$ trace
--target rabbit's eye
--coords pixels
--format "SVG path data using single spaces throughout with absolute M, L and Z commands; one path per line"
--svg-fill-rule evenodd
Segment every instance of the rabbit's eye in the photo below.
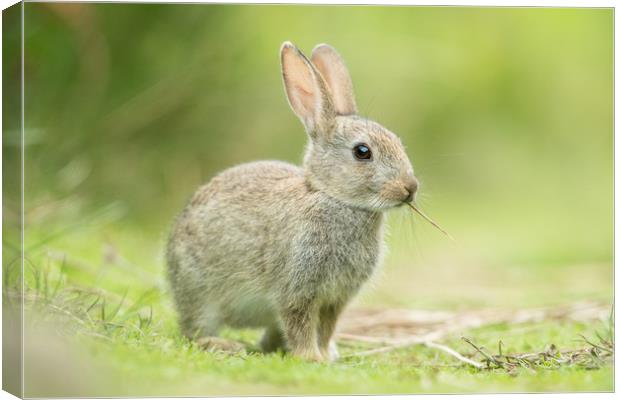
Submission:
M 367 161 L 372 159 L 372 153 L 370 149 L 367 145 L 362 143 L 357 145 L 353 148 L 353 153 L 356 159 L 364 161 Z

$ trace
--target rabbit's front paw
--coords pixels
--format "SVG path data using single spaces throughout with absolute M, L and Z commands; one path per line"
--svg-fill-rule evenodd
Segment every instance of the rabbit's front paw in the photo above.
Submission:
M 323 362 L 326 360 L 325 358 L 318 349 L 299 349 L 291 352 L 294 357 L 297 357 L 307 361 L 316 362 Z
M 328 362 L 333 362 L 339 359 L 340 357 L 338 349 L 336 344 L 334 340 L 330 340 L 327 346 L 326 347 L 321 349 L 321 352 L 325 360 L 330 361 Z
M 332 362 L 338 360 L 340 357 L 339 351 L 335 341 L 331 340 L 328 347 L 328 360 Z

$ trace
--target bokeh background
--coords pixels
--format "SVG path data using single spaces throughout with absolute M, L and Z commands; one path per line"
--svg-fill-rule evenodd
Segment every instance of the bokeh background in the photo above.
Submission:
M 361 114 L 378 121 L 401 136 L 422 184 L 419 205 L 457 239 L 455 244 L 405 209 L 389 213 L 389 252 L 382 272 L 357 303 L 374 307 L 481 308 L 551 305 L 583 300 L 612 301 L 613 174 L 613 13 L 611 9 L 237 5 L 179 5 L 26 3 L 25 10 L 25 177 L 26 252 L 34 259 L 75 260 L 68 279 L 87 286 L 136 293 L 134 288 L 159 287 L 167 311 L 162 252 L 168 228 L 194 190 L 217 172 L 234 164 L 261 159 L 278 159 L 300 164 L 306 138 L 301 125 L 288 107 L 281 82 L 278 51 L 283 40 L 290 40 L 307 52 L 323 41 L 336 47 L 349 65 Z M 5 232 L 18 220 L 11 208 L 18 200 L 5 197 Z M 8 164 L 17 157 L 15 143 L 4 140 L 4 157 Z M 4 71 L 18 71 L 20 59 L 4 57 Z M 5 32 L 18 34 L 19 25 L 5 27 Z

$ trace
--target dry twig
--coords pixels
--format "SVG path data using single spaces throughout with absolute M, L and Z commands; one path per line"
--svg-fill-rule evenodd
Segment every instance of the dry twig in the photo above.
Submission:
M 483 364 L 479 363 L 464 356 L 452 349 L 444 345 L 439 344 L 432 342 L 426 342 L 425 345 L 431 348 L 435 348 L 445 352 L 451 355 L 459 360 L 463 362 L 471 365 L 479 369 L 483 369 Z
M 385 353 L 415 345 L 422 345 L 446 352 L 462 362 L 480 369 L 487 368 L 500 368 L 512 371 L 515 367 L 534 368 L 556 368 L 563 364 L 578 364 L 590 368 L 597 368 L 604 361 L 613 357 L 613 340 L 602 339 L 599 334 L 600 345 L 583 338 L 592 348 L 560 351 L 552 344 L 544 352 L 517 354 L 505 354 L 502 341 L 498 343 L 499 355 L 493 355 L 467 338 L 462 338 L 483 357 L 484 364 L 466 357 L 447 346 L 435 342 L 456 332 L 487 325 L 499 323 L 507 323 L 516 324 L 530 322 L 538 322 L 551 319 L 569 319 L 583 321 L 595 319 L 604 319 L 608 311 L 608 306 L 592 303 L 580 303 L 558 308 L 539 308 L 514 312 L 509 310 L 503 311 L 493 310 L 477 312 L 461 312 L 457 313 L 403 310 L 353 310 L 345 317 L 337 339 L 348 342 L 361 342 L 367 345 L 379 345 L 379 347 L 352 353 L 344 356 L 346 358 L 367 356 Z

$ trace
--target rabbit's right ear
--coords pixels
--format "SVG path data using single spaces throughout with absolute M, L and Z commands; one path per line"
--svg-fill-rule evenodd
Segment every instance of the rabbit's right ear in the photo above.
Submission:
M 281 65 L 283 78 L 287 96 L 291 108 L 300 119 L 311 137 L 328 133 L 336 115 L 332 101 L 326 84 L 320 74 L 311 63 L 292 43 L 287 41 L 281 46 Z

